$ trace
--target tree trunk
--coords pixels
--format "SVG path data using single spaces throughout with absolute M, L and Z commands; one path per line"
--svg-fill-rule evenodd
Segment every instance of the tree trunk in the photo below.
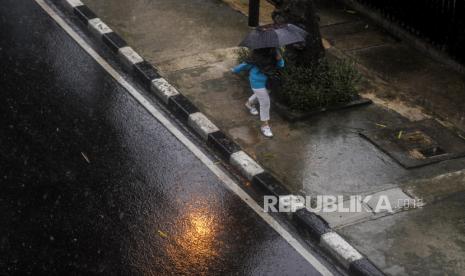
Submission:
M 301 65 L 312 66 L 319 63 L 319 62 L 325 55 L 325 51 L 321 39 L 321 35 L 319 25 L 319 18 L 316 13 L 316 8 L 313 0 L 274 0 L 276 8 L 273 14 L 273 18 L 274 22 L 279 24 L 284 23 L 292 23 L 305 29 L 308 33 L 306 40 L 305 45 L 293 45 L 286 48 L 287 53 L 286 57 L 292 62 L 297 65 Z

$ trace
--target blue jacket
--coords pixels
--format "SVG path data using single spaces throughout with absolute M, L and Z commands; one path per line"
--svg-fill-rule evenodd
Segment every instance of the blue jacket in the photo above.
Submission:
M 232 70 L 234 73 L 238 73 L 245 70 L 249 70 L 249 78 L 250 84 L 253 89 L 257 89 L 266 88 L 266 84 L 268 77 L 263 73 L 262 73 L 258 67 L 252 64 L 245 63 L 241 63 Z M 277 67 L 279 68 L 283 68 L 285 63 L 284 64 L 284 59 L 280 59 L 277 63 Z

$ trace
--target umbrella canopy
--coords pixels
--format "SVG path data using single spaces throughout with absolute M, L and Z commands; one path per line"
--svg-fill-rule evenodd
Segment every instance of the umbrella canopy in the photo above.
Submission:
M 305 41 L 307 35 L 306 31 L 292 24 L 285 24 L 281 25 L 270 25 L 259 27 L 249 33 L 246 37 L 238 46 L 246 47 L 252 49 L 280 47 L 291 44 Z

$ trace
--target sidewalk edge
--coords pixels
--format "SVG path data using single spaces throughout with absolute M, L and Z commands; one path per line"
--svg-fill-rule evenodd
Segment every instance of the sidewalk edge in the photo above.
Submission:
M 93 36 L 107 46 L 118 58 L 124 66 L 142 84 L 145 89 L 155 95 L 181 123 L 186 126 L 210 148 L 219 154 L 224 161 L 240 172 L 243 177 L 248 180 L 256 187 L 261 189 L 269 195 L 279 196 L 292 195 L 281 182 L 275 178 L 251 157 L 241 149 L 242 148 L 229 138 L 189 100 L 157 72 L 159 71 L 154 67 L 129 46 L 126 42 L 85 5 L 79 0 L 58 0 L 63 3 L 66 10 L 78 17 L 82 23 L 81 26 L 87 28 Z M 319 243 L 322 248 L 348 271 L 349 275 L 363 276 L 367 275 L 385 275 L 369 259 L 365 257 L 333 230 L 324 219 L 306 209 L 301 209 L 292 214 L 292 221 L 309 235 L 311 239 Z

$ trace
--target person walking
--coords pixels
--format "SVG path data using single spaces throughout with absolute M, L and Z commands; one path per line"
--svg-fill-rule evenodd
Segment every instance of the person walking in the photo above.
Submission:
M 253 94 L 247 101 L 245 104 L 246 107 L 252 115 L 260 115 L 260 119 L 262 122 L 260 129 L 263 135 L 269 138 L 274 137 L 269 123 L 270 117 L 270 99 L 269 92 L 267 88 L 268 75 L 273 74 L 277 68 L 283 68 L 285 64 L 283 59 L 278 49 L 274 48 L 261 48 L 253 50 L 247 59 L 242 63 L 232 69 L 232 72 L 237 73 L 244 71 L 249 71 L 249 78 L 250 84 Z M 259 112 L 256 107 L 257 102 L 259 105 Z

